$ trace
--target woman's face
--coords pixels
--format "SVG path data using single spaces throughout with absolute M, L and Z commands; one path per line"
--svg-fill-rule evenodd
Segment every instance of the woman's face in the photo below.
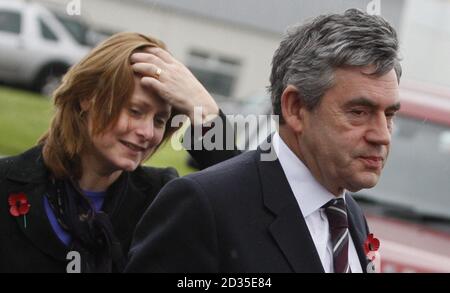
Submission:
M 92 144 L 92 154 L 91 159 L 95 160 L 99 167 L 106 172 L 113 172 L 119 170 L 133 171 L 161 143 L 171 111 L 171 106 L 148 89 L 142 87 L 139 78 L 135 76 L 135 88 L 129 104 L 124 107 L 121 112 L 117 123 L 114 127 L 99 135 L 91 136 Z M 92 129 L 92 120 L 89 119 L 89 129 Z M 90 115 L 95 115 L 95 113 L 90 113 Z M 93 163 L 88 161 L 88 164 Z

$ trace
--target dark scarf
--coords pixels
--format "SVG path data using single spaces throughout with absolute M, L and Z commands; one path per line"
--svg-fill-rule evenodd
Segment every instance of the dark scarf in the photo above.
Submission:
M 81 272 L 87 273 L 108 272 L 116 271 L 120 272 L 124 270 L 125 260 L 120 243 L 115 234 L 109 216 L 103 211 L 96 212 L 88 197 L 85 196 L 76 183 L 72 180 L 49 180 L 48 190 L 47 195 L 49 203 L 60 226 L 72 236 L 72 242 L 69 250 L 80 252 L 81 260 Z M 104 204 L 110 197 L 114 197 L 112 211 L 125 195 L 127 187 L 128 175 L 125 171 L 108 190 L 106 195 Z

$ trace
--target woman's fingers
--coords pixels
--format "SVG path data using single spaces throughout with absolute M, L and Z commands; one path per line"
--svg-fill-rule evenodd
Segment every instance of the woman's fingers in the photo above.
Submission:
M 130 60 L 132 64 L 137 63 L 148 63 L 153 64 L 160 67 L 164 67 L 167 65 L 162 59 L 155 55 L 150 53 L 137 52 L 137 53 L 132 54 Z
M 175 63 L 176 61 L 174 57 L 168 52 L 165 50 L 158 47 L 150 47 L 144 49 L 145 51 L 158 57 L 163 61 L 168 64 Z
M 136 63 L 132 65 L 132 67 L 135 72 L 148 77 L 152 77 L 159 80 L 162 80 L 167 72 L 164 71 L 164 69 L 154 64 L 144 63 Z
M 167 91 L 163 83 L 156 79 L 151 77 L 145 77 L 145 76 L 141 78 L 140 82 L 143 87 L 151 90 L 154 92 L 161 98 L 171 105 L 175 107 L 178 106 L 175 104 L 174 106 L 174 102 L 170 94 L 169 96 L 166 91 Z
M 142 77 L 140 81 L 142 85 L 142 86 L 150 88 L 154 90 L 158 93 L 158 96 L 162 85 L 160 81 L 150 77 Z
M 133 54 L 131 59 L 133 70 L 142 76 L 141 83 L 143 86 L 151 88 L 162 98 L 182 113 L 187 114 L 194 123 L 196 123 L 194 117 L 194 110 L 196 106 L 202 107 L 204 116 L 211 115 L 218 115 L 219 111 L 217 104 L 212 97 L 186 66 L 179 62 L 163 49 L 157 48 L 147 48 L 145 53 L 137 53 Z

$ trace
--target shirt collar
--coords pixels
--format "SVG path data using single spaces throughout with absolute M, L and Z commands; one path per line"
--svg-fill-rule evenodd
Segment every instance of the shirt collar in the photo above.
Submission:
M 318 210 L 329 201 L 336 198 L 336 197 L 318 182 L 313 176 L 308 168 L 304 164 L 292 151 L 286 144 L 279 135 L 277 131 L 273 138 L 273 142 L 274 148 L 280 163 L 295 197 L 305 218 L 317 210 Z M 344 198 L 345 191 L 337 198 Z

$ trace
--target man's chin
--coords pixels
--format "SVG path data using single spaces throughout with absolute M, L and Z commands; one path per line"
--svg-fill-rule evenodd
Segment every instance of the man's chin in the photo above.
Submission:
M 365 173 L 363 178 L 358 178 L 354 181 L 350 183 L 348 187 L 345 189 L 351 192 L 357 192 L 363 189 L 369 189 L 375 187 L 378 182 L 379 176 L 372 173 L 367 175 Z

